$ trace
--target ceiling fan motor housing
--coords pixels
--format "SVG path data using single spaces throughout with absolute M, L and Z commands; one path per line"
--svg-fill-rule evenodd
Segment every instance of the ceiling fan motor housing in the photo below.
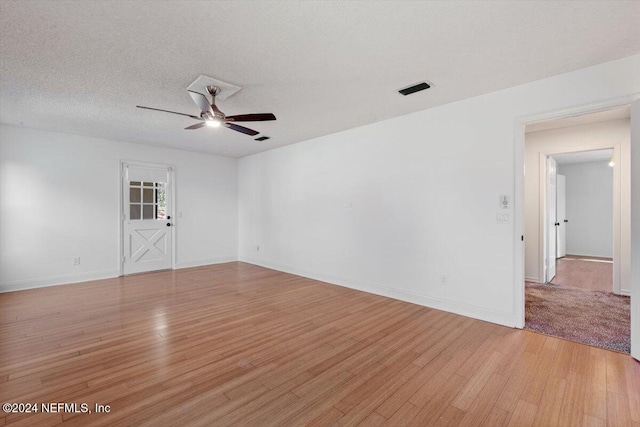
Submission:
M 211 105 L 211 109 L 213 112 L 213 114 L 209 113 L 207 114 L 211 115 L 211 119 L 214 120 L 220 120 L 218 121 L 224 122 L 227 117 L 228 116 L 225 116 L 223 112 L 217 109 L 219 108 L 214 105 Z

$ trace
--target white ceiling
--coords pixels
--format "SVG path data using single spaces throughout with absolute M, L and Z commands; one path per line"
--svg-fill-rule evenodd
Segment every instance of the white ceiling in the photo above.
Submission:
M 640 49 L 640 2 L 484 1 L 455 2 L 355 1 L 256 2 L 86 1 L 0 1 L 0 119 L 2 123 L 238 157 L 358 126 L 639 53 Z M 250 124 L 273 139 L 259 143 L 245 135 L 225 129 L 181 130 L 194 122 L 187 118 L 134 108 L 137 104 L 189 113 L 199 113 L 184 89 L 201 73 L 243 87 L 239 93 L 218 104 L 226 114 L 274 112 L 278 121 Z M 395 90 L 426 79 L 436 85 L 428 91 L 402 98 Z
M 574 152 L 552 155 L 553 159 L 559 164 L 581 163 L 586 162 L 599 161 L 610 160 L 613 154 L 613 149 L 604 149 L 602 150 L 595 150 L 579 152 Z
M 526 133 L 550 130 L 555 129 L 601 122 L 621 119 L 630 118 L 630 106 L 625 106 L 619 108 L 593 113 L 579 115 L 556 120 L 545 121 L 528 125 L 526 127 Z

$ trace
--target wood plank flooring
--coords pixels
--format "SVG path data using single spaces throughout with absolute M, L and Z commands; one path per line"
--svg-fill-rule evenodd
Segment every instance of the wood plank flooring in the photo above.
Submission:
M 67 402 L 110 405 L 110 413 L 0 413 L 0 425 L 23 426 L 299 426 L 355 425 L 372 426 L 582 426 L 591 425 L 640 427 L 640 364 L 625 355 L 521 330 L 517 330 L 242 263 L 218 265 L 0 294 L 0 402 Z

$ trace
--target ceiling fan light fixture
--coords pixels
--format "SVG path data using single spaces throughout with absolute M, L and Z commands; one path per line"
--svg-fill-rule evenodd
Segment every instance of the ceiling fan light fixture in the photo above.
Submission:
M 202 93 L 190 90 L 188 90 L 188 94 L 201 111 L 199 116 L 155 108 L 142 106 L 136 106 L 140 108 L 159 111 L 189 117 L 199 122 L 183 129 L 187 130 L 196 130 L 205 127 L 222 127 L 251 136 L 257 136 L 259 132 L 236 123 L 234 122 L 271 121 L 276 120 L 275 114 L 269 113 L 257 113 L 233 115 L 227 117 L 215 104 L 216 97 L 220 92 L 220 88 L 213 85 L 207 85 L 205 88 L 210 95 L 210 99 Z

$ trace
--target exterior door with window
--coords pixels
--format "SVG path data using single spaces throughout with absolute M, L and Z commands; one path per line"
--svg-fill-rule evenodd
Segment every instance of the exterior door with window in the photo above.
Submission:
M 124 163 L 123 168 L 123 201 L 124 211 L 122 216 L 123 220 L 123 274 L 131 274 L 172 268 L 172 219 L 170 214 L 171 210 L 171 167 L 149 167 Z

